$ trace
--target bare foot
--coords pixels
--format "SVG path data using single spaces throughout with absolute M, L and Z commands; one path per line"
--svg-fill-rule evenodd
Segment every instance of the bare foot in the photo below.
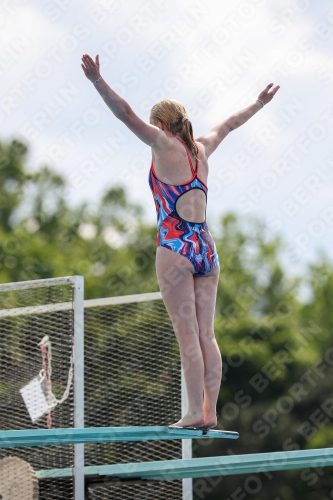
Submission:
M 203 412 L 192 412 L 190 413 L 186 413 L 179 421 L 174 424 L 170 424 L 172 425 L 170 427 L 174 426 L 193 427 L 200 426 L 204 426 L 205 424 L 205 420 Z
M 204 426 L 208 428 L 212 428 L 216 427 L 217 423 L 217 418 L 216 414 L 205 414 L 204 422 Z

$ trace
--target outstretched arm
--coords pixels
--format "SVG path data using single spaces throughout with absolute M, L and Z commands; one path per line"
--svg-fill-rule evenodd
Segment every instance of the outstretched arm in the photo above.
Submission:
M 242 125 L 247 121 L 258 111 L 263 107 L 257 100 L 255 103 L 235 113 L 221 123 L 216 126 L 208 133 L 197 138 L 196 140 L 204 144 L 207 158 L 212 154 L 222 141 L 228 134 L 228 133 Z M 258 98 L 266 105 L 274 96 L 277 90 L 281 87 L 277 86 L 269 93 L 269 89 L 274 85 L 271 83 L 259 94 Z
M 137 115 L 135 113 L 128 103 L 109 86 L 103 78 L 102 78 L 94 85 L 107 105 L 116 117 L 120 120 L 141 140 L 148 145 L 157 149 L 162 148 L 167 144 L 167 138 L 164 132 L 159 128 L 144 121 Z M 99 55 L 96 56 L 95 63 L 89 55 L 85 54 L 82 58 L 82 62 L 81 65 L 87 78 L 92 82 L 94 82 L 100 78 L 99 63 Z

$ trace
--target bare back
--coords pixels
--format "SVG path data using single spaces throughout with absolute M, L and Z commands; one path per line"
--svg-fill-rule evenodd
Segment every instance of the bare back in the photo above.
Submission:
M 183 146 L 176 137 L 168 138 L 168 143 L 166 148 L 157 150 L 152 148 L 152 156 L 155 172 L 158 179 L 163 182 L 172 186 L 177 186 L 188 183 L 193 176 L 186 153 Z M 195 222 L 199 223 L 205 221 L 206 215 L 206 208 L 207 202 L 205 193 L 200 189 L 191 189 L 177 200 L 177 213 L 184 219 L 190 222 Z M 208 162 L 205 153 L 205 149 L 202 143 L 196 141 L 199 151 L 199 157 L 200 161 L 197 163 L 193 155 L 186 146 L 193 168 L 202 182 L 207 186 L 208 172 Z

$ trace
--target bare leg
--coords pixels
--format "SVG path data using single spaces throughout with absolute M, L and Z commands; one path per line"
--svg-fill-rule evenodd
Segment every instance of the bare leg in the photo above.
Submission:
M 160 289 L 168 313 L 172 322 L 179 345 L 181 360 L 184 372 L 189 404 L 187 413 L 176 424 L 184 426 L 201 425 L 205 424 L 203 405 L 204 379 L 204 361 L 199 338 L 199 329 L 196 314 L 194 284 L 193 274 L 195 271 L 191 262 L 185 257 L 163 247 L 158 247 L 156 253 L 156 271 Z
M 205 366 L 204 377 L 204 409 L 205 425 L 211 427 L 216 426 L 217 422 L 216 410 L 216 406 L 221 383 L 222 373 L 222 360 L 219 348 L 215 338 L 214 329 L 214 318 L 217 290 L 218 283 L 220 272 L 219 264 L 211 271 L 211 275 L 194 278 L 194 284 L 196 300 L 196 312 L 199 328 L 199 338 Z

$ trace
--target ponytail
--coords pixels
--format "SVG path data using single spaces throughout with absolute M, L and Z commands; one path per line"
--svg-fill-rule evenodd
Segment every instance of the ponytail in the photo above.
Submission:
M 188 147 L 192 153 L 196 160 L 198 160 L 198 148 L 195 142 L 193 135 L 193 129 L 191 121 L 186 117 L 184 116 L 178 120 L 170 124 L 170 131 L 175 134 L 178 133 L 183 141 Z M 183 121 L 184 117 L 187 119 Z
M 193 130 L 191 121 L 189 120 L 184 106 L 179 101 L 167 99 L 164 100 L 160 101 L 153 106 L 151 112 L 151 117 L 153 122 L 160 121 L 169 129 L 171 133 L 175 135 L 178 134 L 183 142 L 184 142 L 197 161 L 199 152 L 193 136 Z

